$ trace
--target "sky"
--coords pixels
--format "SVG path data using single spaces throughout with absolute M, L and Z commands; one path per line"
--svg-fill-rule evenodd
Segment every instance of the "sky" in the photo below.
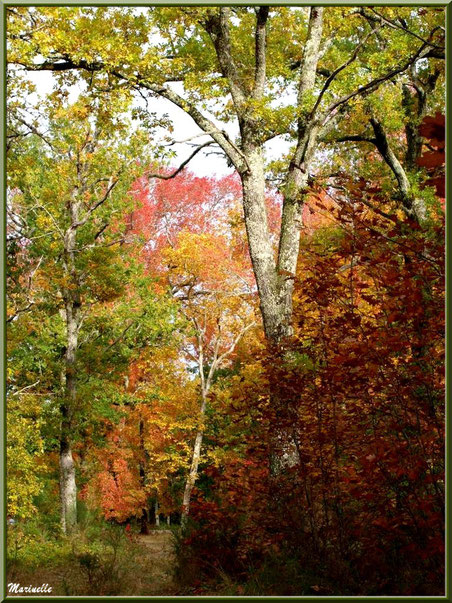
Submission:
M 159 115 L 167 114 L 173 122 L 174 128 L 174 140 L 181 142 L 172 146 L 176 154 L 172 164 L 176 167 L 191 155 L 194 149 L 189 143 L 201 143 L 206 142 L 208 138 L 188 115 L 181 109 L 164 98 L 148 98 L 148 108 L 151 112 L 155 111 Z M 200 177 L 209 176 L 221 177 L 233 173 L 233 168 L 228 167 L 226 160 L 222 155 L 212 153 L 213 149 L 208 148 L 195 156 L 188 165 L 188 169 Z M 28 77 L 36 85 L 36 93 L 30 100 L 35 103 L 39 98 L 43 98 L 51 92 L 55 81 L 52 73 L 45 71 L 28 72 Z M 267 157 L 272 160 L 280 157 L 282 153 L 286 152 L 288 145 L 280 139 L 276 138 L 267 143 L 266 147 Z M 222 130 L 226 129 L 231 139 L 235 139 L 239 132 L 237 123 L 231 123 L 226 126 L 223 122 L 215 122 Z M 74 86 L 70 89 L 69 102 L 74 102 L 78 96 L 80 89 Z M 183 95 L 183 88 L 181 83 L 170 84 L 176 92 Z M 136 106 L 144 107 L 144 100 L 137 98 Z M 207 115 L 212 121 L 216 121 L 212 115 Z M 162 138 L 167 133 L 161 130 Z

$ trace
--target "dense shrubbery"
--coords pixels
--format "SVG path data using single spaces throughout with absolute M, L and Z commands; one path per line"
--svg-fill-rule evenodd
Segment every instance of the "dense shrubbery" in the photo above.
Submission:
M 336 594 L 442 594 L 444 586 L 444 238 L 442 218 L 422 228 L 396 216 L 375 216 L 357 198 L 353 205 L 347 204 L 335 212 L 343 236 L 322 239 L 321 230 L 304 245 L 299 266 L 294 313 L 295 338 L 282 347 L 260 355 L 260 369 L 237 380 L 235 390 L 223 406 L 226 421 L 236 426 L 236 440 L 253 426 L 245 454 L 230 455 L 219 468 L 209 467 L 213 486 L 207 494 L 201 492 L 193 509 L 195 525 L 186 543 L 192 563 L 199 563 L 208 575 L 220 570 L 244 582 L 243 591 L 264 594 L 306 594 L 312 592 Z M 233 448 L 231 439 L 223 444 Z M 278 579 L 269 577 L 276 570 Z

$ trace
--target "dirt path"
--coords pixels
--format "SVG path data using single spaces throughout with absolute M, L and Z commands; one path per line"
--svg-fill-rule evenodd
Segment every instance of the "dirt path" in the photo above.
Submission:
M 176 587 L 173 576 L 176 560 L 174 546 L 174 538 L 171 530 L 153 530 L 147 535 L 138 535 L 137 542 L 143 546 L 143 551 L 148 557 L 146 565 L 148 569 L 146 580 L 146 594 L 153 595 L 171 595 L 176 594 Z

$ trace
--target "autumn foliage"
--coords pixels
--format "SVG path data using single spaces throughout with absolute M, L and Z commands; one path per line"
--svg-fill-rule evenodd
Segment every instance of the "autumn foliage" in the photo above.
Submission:
M 8 595 L 43 590 L 19 585 L 52 582 L 52 596 L 148 596 L 447 597 L 445 535 L 445 303 L 446 15 L 445 6 L 231 6 L 222 2 L 216 6 L 8 6 L 5 10 L 7 79 L 5 224 L 7 305 L 6 436 L 7 509 L 6 544 Z
M 206 470 L 214 484 L 209 492 L 199 491 L 194 513 L 194 531 L 188 542 L 201 562 L 215 545 L 217 565 L 246 581 L 250 566 L 264 582 L 270 567 L 287 567 L 287 559 L 295 560 L 296 570 L 279 576 L 279 587 L 272 582 L 268 594 L 441 594 L 444 586 L 444 257 L 444 216 L 438 207 L 435 221 L 424 228 L 390 211 L 381 191 L 363 182 L 344 179 L 341 183 L 348 193 L 348 198 L 313 192 L 310 211 L 316 214 L 317 229 L 310 226 L 303 238 L 297 276 L 294 311 L 294 337 L 279 347 L 255 354 L 253 371 L 249 362 L 233 385 L 229 397 L 217 399 L 226 423 L 232 425 L 221 445 L 229 451 L 221 463 Z M 379 211 L 371 210 L 361 201 L 371 199 Z M 428 164 L 443 165 L 435 157 Z M 441 182 L 431 181 L 441 193 Z M 245 445 L 239 436 L 246 434 Z

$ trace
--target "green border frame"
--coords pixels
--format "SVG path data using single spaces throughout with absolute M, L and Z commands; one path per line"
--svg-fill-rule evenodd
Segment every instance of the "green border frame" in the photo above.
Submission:
M 450 172 L 446 167 L 446 362 L 446 386 L 445 390 L 446 402 L 446 495 L 445 500 L 446 511 L 445 596 L 320 596 L 316 597 L 302 596 L 287 596 L 283 597 L 261 596 L 238 597 L 232 596 L 191 596 L 169 597 L 156 596 L 104 597 L 100 596 L 42 597 L 8 597 L 6 591 L 6 532 L 4 528 L 6 520 L 6 351 L 6 329 L 4 320 L 0 320 L 0 342 L 2 355 L 0 365 L 2 381 L 2 411 L 0 415 L 1 460 L 0 465 L 0 492 L 2 500 L 0 516 L 0 531 L 2 535 L 0 550 L 0 591 L 1 601 L 23 600 L 30 601 L 65 601 L 69 600 L 92 601 L 101 601 L 105 600 L 126 601 L 134 600 L 149 601 L 194 600 L 198 601 L 237 600 L 253 600 L 276 601 L 284 600 L 307 601 L 339 600 L 366 601 L 452 601 L 448 576 L 452 574 L 449 543 L 451 510 L 448 505 L 449 495 L 448 469 L 450 456 L 450 441 L 447 436 L 450 431 L 450 416 L 448 405 L 450 388 L 447 378 L 447 371 L 450 366 L 450 329 L 448 320 L 450 307 L 448 297 L 449 273 L 452 217 L 447 207 L 451 192 Z M 3 243 L 0 265 L 0 281 L 2 289 L 0 300 L 1 317 L 5 317 L 6 307 L 6 276 L 5 272 L 6 254 L 5 236 L 6 230 L 6 155 L 5 151 L 6 117 L 6 6 L 157 6 L 210 6 L 214 5 L 253 6 L 267 5 L 274 6 L 429 6 L 445 7 L 446 13 L 446 162 L 452 147 L 451 140 L 452 126 L 448 118 L 447 103 L 450 93 L 452 65 L 451 56 L 452 15 L 451 0 L 440 2 L 429 0 L 384 0 L 370 1 L 324 0 L 320 2 L 310 2 L 306 0 L 249 0 L 237 0 L 233 2 L 226 0 L 154 0 L 150 2 L 135 0 L 115 2 L 111 0 L 96 0 L 92 2 L 88 0 L 67 0 L 63 2 L 56 0 L 16 0 L 11 2 L 0 0 L 2 12 L 0 19 L 0 31 L 2 42 L 0 49 L 0 89 L 2 96 L 2 122 L 3 132 L 0 150 L 0 180 L 3 184 L 0 197 L 1 201 L 0 239 Z

